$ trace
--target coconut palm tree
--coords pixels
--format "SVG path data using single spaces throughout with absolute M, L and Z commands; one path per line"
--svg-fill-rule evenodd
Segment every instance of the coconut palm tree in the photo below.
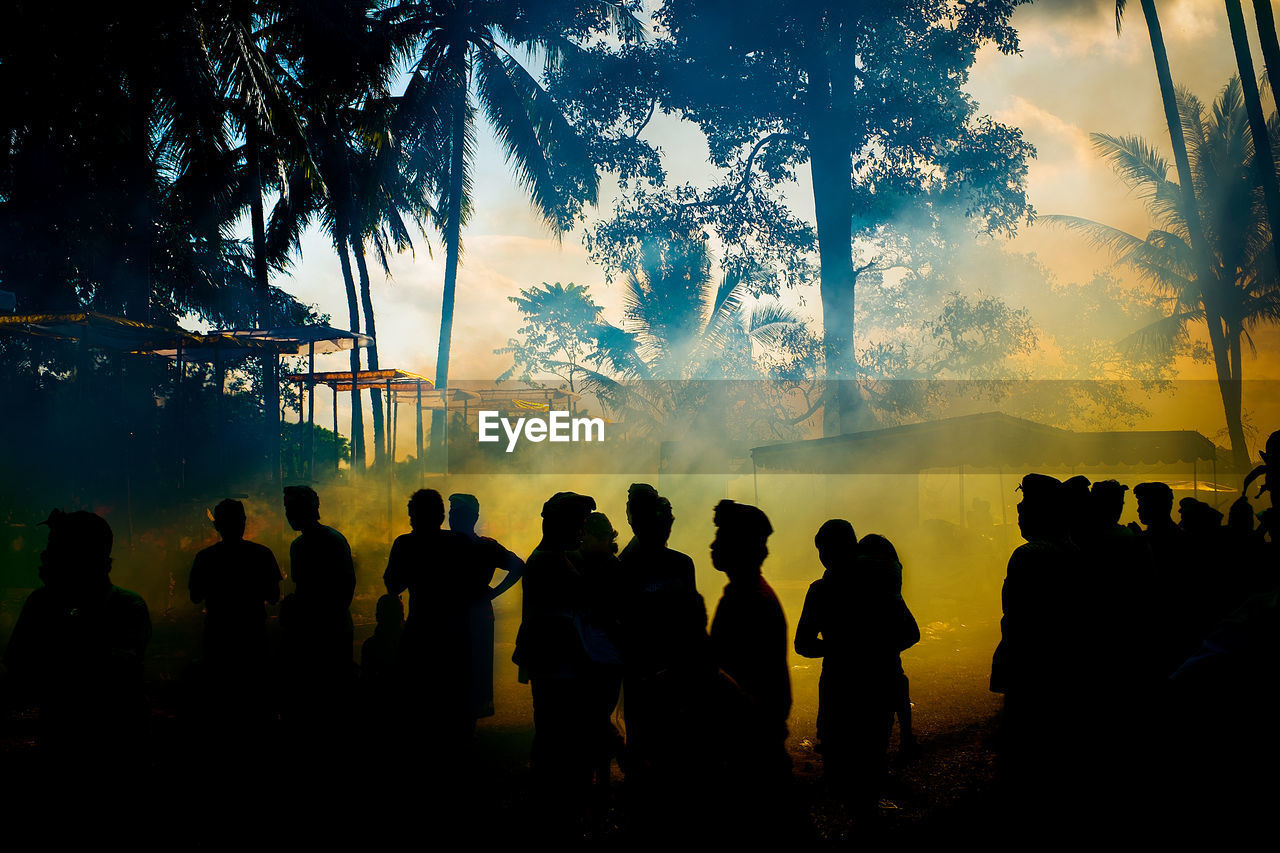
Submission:
M 444 166 L 437 207 L 444 220 L 445 265 L 441 321 L 435 379 L 437 387 L 447 388 L 462 228 L 469 209 L 469 189 L 474 170 L 474 144 L 477 109 L 484 114 L 535 209 L 556 236 L 569 228 L 582 203 L 596 201 L 598 177 L 588 149 L 528 65 L 531 60 L 552 68 L 575 54 L 582 39 L 612 30 L 626 40 L 639 38 L 641 30 L 630 3 L 623 0 L 575 0 L 554 4 L 532 4 L 518 0 L 439 0 L 427 3 L 405 2 L 394 5 L 383 14 L 400 35 L 397 40 L 411 45 L 411 76 L 404 96 L 407 106 L 402 132 L 413 135 L 415 146 L 439 156 Z M 434 411 L 431 426 L 431 448 L 439 448 L 443 435 L 443 411 Z
M 1264 201 L 1255 181 L 1254 148 L 1239 78 L 1232 78 L 1210 110 L 1185 90 L 1179 95 L 1180 125 L 1185 128 L 1189 161 L 1200 206 L 1194 219 L 1202 224 L 1212 260 L 1209 279 L 1203 278 L 1191 242 L 1191 224 L 1184 188 L 1168 179 L 1169 164 L 1148 141 L 1132 136 L 1091 135 L 1096 149 L 1109 160 L 1117 175 L 1143 198 L 1156 226 L 1143 238 L 1092 220 L 1069 216 L 1047 216 L 1044 220 L 1078 231 L 1136 271 L 1168 300 L 1169 313 L 1161 320 L 1136 332 L 1128 341 L 1132 345 L 1166 349 L 1186 339 L 1191 324 L 1206 324 L 1234 459 L 1239 469 L 1246 471 L 1249 457 L 1242 422 L 1242 343 L 1252 344 L 1250 333 L 1258 324 L 1280 320 L 1280 284 L 1272 250 L 1273 236 Z M 1268 132 L 1273 147 L 1280 138 L 1280 124 L 1273 120 Z M 1272 146 L 1261 155 L 1274 168 Z
M 1187 220 L 1188 239 L 1195 259 L 1199 280 L 1206 282 L 1212 280 L 1212 271 L 1198 204 L 1195 195 L 1195 187 L 1180 118 L 1177 94 L 1174 87 L 1160 23 L 1154 0 L 1140 0 L 1151 44 L 1163 106 L 1179 180 L 1178 185 L 1183 195 L 1182 204 Z M 1115 10 L 1117 35 L 1121 31 L 1127 0 L 1116 0 Z M 1225 340 L 1217 340 L 1216 324 L 1209 323 L 1210 335 L 1216 349 L 1226 349 Z M 1203 300 L 1210 315 L 1218 314 L 1211 295 L 1206 293 Z
M 1255 149 L 1264 150 L 1269 144 L 1267 124 L 1262 105 L 1242 11 L 1239 0 L 1226 0 L 1226 8 L 1233 45 L 1238 67 L 1243 95 Z M 1274 163 L 1268 158 L 1253 158 L 1258 182 L 1262 187 L 1273 234 L 1280 230 L 1280 186 L 1277 181 Z M 1280 244 L 1273 244 L 1273 252 L 1277 252 L 1277 261 L 1280 268 Z
M 1280 40 L 1278 40 L 1274 16 L 1270 0 L 1254 0 L 1253 4 L 1266 71 L 1273 98 L 1280 92 Z
M 707 393 L 714 385 L 690 380 L 753 378 L 761 375 L 755 364 L 756 347 L 779 347 L 790 333 L 803 328 L 803 319 L 774 299 L 750 299 L 751 279 L 739 272 L 727 273 L 716 282 L 709 253 L 703 241 L 691 240 L 645 245 L 639 267 L 628 274 L 625 284 L 623 322 L 620 327 L 604 322 L 593 329 L 597 349 L 585 360 L 596 368 L 585 370 L 583 386 L 615 410 L 624 410 L 641 432 L 661 430 L 679 418 L 694 418 L 707 408 Z
M 387 98 L 398 48 L 393 31 L 374 14 L 377 4 L 363 0 L 336 0 L 320 3 L 291 0 L 273 25 L 272 35 L 288 75 L 286 85 L 290 100 L 300 112 L 311 157 L 296 163 L 267 224 L 268 253 L 277 257 L 297 249 L 302 231 L 317 218 L 330 236 L 340 263 L 347 297 L 350 330 L 359 333 L 361 300 L 352 266 L 353 239 L 359 243 L 365 217 L 359 205 L 355 151 L 361 138 L 378 137 L 386 128 L 368 126 L 371 118 L 382 114 L 370 106 Z M 363 412 L 357 389 L 352 390 L 352 461 L 356 469 L 364 465 Z M 380 397 L 372 392 L 376 457 L 380 459 L 383 445 Z M 351 370 L 360 370 L 359 350 L 351 350 Z M 366 328 L 373 317 L 371 299 L 365 300 Z
M 146 321 L 169 321 L 168 308 L 154 299 L 156 288 L 169 293 L 169 302 L 187 303 L 198 310 L 203 296 L 187 289 L 185 280 L 165 278 L 170 270 L 192 268 L 161 253 L 170 214 L 178 214 L 194 225 L 188 260 L 208 261 L 210 275 L 229 274 L 233 266 L 222 265 L 239 251 L 224 238 L 232 209 L 226 193 L 235 169 L 224 92 L 207 36 L 217 32 L 221 19 L 210 4 L 145 2 L 100 6 L 71 17 L 55 5 L 18 1 L 6 9 L 6 36 L 0 40 L 0 75 L 6 107 L 0 114 L 0 274 L 19 288 L 25 305 L 71 308 L 87 305 Z

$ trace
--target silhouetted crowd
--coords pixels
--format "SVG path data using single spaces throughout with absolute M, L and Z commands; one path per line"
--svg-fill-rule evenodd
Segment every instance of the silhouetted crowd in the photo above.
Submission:
M 902 595 L 903 567 L 893 543 L 881 535 L 858 537 L 847 519 L 825 521 L 813 539 L 824 574 L 809 587 L 794 638 L 763 571 L 773 526 L 760 508 L 725 499 L 715 506 L 711 563 L 729 578 L 710 623 L 690 557 L 668 547 L 674 519 L 671 503 L 648 484 L 633 484 L 625 507 L 632 540 L 619 552 L 618 533 L 590 496 L 561 491 L 542 505 L 542 539 L 526 561 L 476 531 L 481 505 L 471 494 L 448 497 L 426 488 L 408 502 L 410 531 L 393 541 L 373 632 L 352 661 L 355 567 L 346 538 L 321 522 L 319 495 L 306 485 L 284 489 L 284 514 L 297 535 L 288 550 L 292 591 L 281 600 L 282 574 L 270 549 L 247 540 L 244 505 L 224 499 L 212 513 L 220 541 L 197 554 L 188 577 L 191 600 L 205 606 L 204 653 L 183 707 L 209 775 L 201 799 L 253 790 L 262 756 L 279 752 L 268 732 L 276 720 L 292 734 L 281 755 L 309 784 L 335 786 L 355 767 L 349 751 L 357 727 L 375 742 L 359 759 L 362 783 L 386 815 L 421 823 L 427 801 L 436 820 L 484 820 L 483 784 L 464 784 L 476 720 L 494 713 L 494 598 L 523 583 L 522 619 L 512 660 L 532 691 L 535 732 L 530 763 L 529 832 L 572 839 L 598 830 L 606 810 L 619 803 L 635 836 L 751 840 L 808 837 L 808 816 L 793 794 L 786 738 L 792 699 L 787 649 L 822 661 L 817 729 L 826 782 L 856 816 L 874 815 L 888 776 L 887 757 L 895 719 L 903 759 L 918 752 L 901 653 L 920 641 L 920 630 Z M 1196 806 L 1207 780 L 1216 796 L 1261 795 L 1247 774 L 1277 755 L 1274 726 L 1255 726 L 1259 708 L 1274 708 L 1280 641 L 1274 508 L 1257 514 L 1243 494 L 1226 515 L 1197 499 L 1182 499 L 1174 521 L 1173 491 L 1161 482 L 1135 486 L 1139 524 L 1120 525 L 1127 486 L 1027 474 L 1017 516 L 1025 541 L 1009 559 L 990 689 L 1006 696 L 997 751 L 1002 800 L 1025 820 L 1087 812 L 1101 797 L 1153 815 Z M 40 706 L 39 749 L 45 779 L 127 788 L 147 774 L 143 661 L 152 630 L 145 602 L 110 582 L 112 530 L 97 514 L 53 511 L 41 567 L 42 586 L 28 597 L 4 654 L 13 693 Z M 1267 492 L 1280 448 L 1278 431 L 1245 488 L 1260 476 Z M 278 603 L 282 643 L 276 663 L 268 646 L 266 605 Z M 615 761 L 626 783 L 611 793 Z

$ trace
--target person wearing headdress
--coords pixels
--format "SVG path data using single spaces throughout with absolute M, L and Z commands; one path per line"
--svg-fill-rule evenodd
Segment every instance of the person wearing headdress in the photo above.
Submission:
M 471 642 L 471 710 L 476 718 L 494 715 L 493 673 L 495 616 L 492 600 L 516 583 L 523 574 L 524 562 L 493 538 L 478 535 L 475 529 L 479 519 L 480 506 L 477 497 L 464 493 L 456 493 L 449 496 L 449 529 L 466 539 L 472 546 L 468 551 L 471 566 L 467 569 L 468 583 L 468 619 Z M 494 575 L 499 568 L 506 573 L 498 587 L 491 586 Z
M 111 583 L 113 533 L 107 521 L 92 512 L 54 510 L 44 523 L 49 527 L 48 544 L 41 556 L 40 577 L 44 585 L 31 592 L 24 603 L 3 655 L 13 689 L 39 704 L 39 745 L 61 789 L 69 782 L 121 782 L 144 767 L 147 708 L 143 687 L 143 659 L 152 631 L 147 605 L 139 595 Z
M 789 775 L 790 760 L 784 748 L 792 696 L 787 658 L 788 636 L 785 616 L 775 593 L 762 575 L 762 565 L 768 554 L 767 539 L 774 532 L 766 514 L 756 507 L 724 499 L 715 506 L 713 519 L 717 530 L 710 549 L 713 567 L 729 576 L 709 631 L 717 664 L 753 699 L 752 735 L 743 750 L 752 757 L 762 778 L 775 780 Z
M 1002 593 L 1001 639 L 993 657 L 990 690 L 1004 694 L 1005 702 L 998 770 L 1009 791 L 1019 797 L 1035 797 L 1027 806 L 1049 806 L 1074 788 L 1065 763 L 1071 755 L 1070 736 L 1078 729 L 1077 704 L 1089 693 L 1084 670 L 1093 661 L 1077 654 L 1077 636 L 1067 627 L 1078 623 L 1086 609 L 1080 565 L 1080 553 L 1070 538 L 1062 483 L 1053 477 L 1032 472 L 1021 480 L 1022 500 L 1017 504 L 1019 526 L 1026 543 L 1015 549 L 1009 560 Z

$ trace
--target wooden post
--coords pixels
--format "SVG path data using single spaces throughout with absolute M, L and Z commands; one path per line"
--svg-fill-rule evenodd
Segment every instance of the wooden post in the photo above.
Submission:
M 425 461 L 423 451 L 424 438 L 423 431 L 422 396 L 422 379 L 417 380 L 416 435 L 417 461 L 420 474 L 420 486 L 425 486 Z
M 222 362 L 221 347 L 215 344 L 214 348 L 215 388 L 215 428 L 217 445 L 216 452 L 216 457 L 218 461 L 218 469 L 217 478 L 221 491 L 226 491 L 227 471 L 226 456 L 227 438 L 224 421 L 224 400 L 225 370 Z
M 315 384 L 314 380 L 315 342 L 313 341 L 308 343 L 308 380 L 307 384 L 308 402 L 307 458 L 307 478 L 310 482 L 314 477 L 314 458 L 315 454 L 314 441 L 314 396 Z
M 384 441 L 385 448 L 388 452 L 387 476 L 388 496 L 388 510 L 387 531 L 388 543 L 392 543 L 392 536 L 394 509 L 394 459 L 390 454 L 392 447 L 392 423 L 385 423 L 386 433 Z M 391 379 L 387 379 L 386 383 L 387 415 L 390 422 Z
M 356 442 L 359 441 L 360 446 L 363 446 L 363 435 L 356 436 L 356 407 L 361 405 L 358 387 L 358 371 L 354 368 L 351 372 L 352 382 L 351 396 L 352 394 L 351 433 L 352 461 L 351 470 L 353 477 L 356 473 L 355 462 L 358 457 L 356 450 L 357 445 Z
M 178 484 L 180 489 L 185 485 L 185 403 L 183 394 L 184 376 L 184 351 L 182 338 L 179 337 L 177 348 L 177 376 L 176 391 L 178 411 L 178 427 L 177 432 L 179 436 Z M 79 387 L 79 377 L 76 385 Z
M 340 459 L 338 435 L 338 426 L 337 405 L 338 399 L 337 382 L 332 385 L 333 396 L 332 401 L 333 407 L 332 411 L 333 423 L 333 437 L 335 456 L 335 475 L 339 472 L 340 466 Z

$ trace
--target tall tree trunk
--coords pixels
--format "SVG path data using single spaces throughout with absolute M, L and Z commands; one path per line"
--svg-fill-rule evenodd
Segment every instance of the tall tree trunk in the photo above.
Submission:
M 834 74 L 830 56 L 820 47 L 814 47 L 809 58 L 808 146 L 814 197 L 820 261 L 820 290 L 823 313 L 823 350 L 827 382 L 823 424 L 824 433 L 829 436 L 858 429 L 859 400 L 854 342 L 855 302 L 855 275 L 852 258 L 852 190 L 851 157 L 848 124 L 842 120 L 840 105 L 845 98 L 839 73 Z M 826 26 L 820 21 L 815 28 L 821 30 Z
M 348 301 L 350 332 L 359 333 L 360 329 L 359 306 L 355 283 L 352 273 L 346 237 L 345 216 L 335 226 L 335 248 L 339 257 Z M 351 391 L 351 456 L 353 472 L 362 472 L 365 467 L 365 457 L 363 412 L 358 388 L 354 384 Z M 350 353 L 350 366 L 353 373 L 360 370 L 359 349 L 353 347 Z
M 258 328 L 269 328 L 274 325 L 271 304 L 265 241 L 265 223 L 261 169 L 261 132 L 257 117 L 250 114 L 246 120 L 246 161 L 247 177 L 250 184 L 250 207 L 253 250 L 253 269 L 254 289 L 257 299 Z M 267 434 L 270 438 L 268 454 L 268 478 L 273 481 L 279 479 L 280 396 L 279 392 L 278 357 L 274 354 L 262 357 Z
M 258 298 L 257 313 L 261 324 L 265 326 L 271 325 L 268 269 L 266 256 L 265 235 L 265 220 L 263 200 L 263 184 L 261 174 L 261 132 L 256 115 L 246 118 L 246 161 L 247 177 L 250 184 L 250 206 L 253 249 L 253 269 L 254 288 Z
M 372 340 L 366 351 L 367 366 L 369 370 L 379 370 L 379 364 L 376 343 L 376 328 L 370 287 L 370 283 L 362 238 L 353 232 L 351 236 L 351 246 L 356 262 L 360 285 L 360 293 L 364 316 L 364 333 L 369 335 Z M 382 397 L 380 388 L 369 388 L 372 412 L 375 446 L 375 466 L 381 466 L 385 459 L 386 453 Z
M 1257 178 L 1263 189 L 1272 234 L 1280 234 L 1280 186 L 1277 181 L 1266 118 L 1262 109 L 1256 74 L 1248 42 L 1247 32 L 1239 0 L 1226 0 L 1226 6 L 1232 40 L 1241 81 L 1241 85 L 1255 148 L 1254 164 Z M 1272 240 L 1272 247 L 1278 270 L 1280 270 L 1280 241 Z
M 1240 328 L 1226 323 L 1223 335 L 1227 356 L 1217 362 L 1218 384 L 1223 403 L 1228 434 L 1232 449 L 1233 462 L 1237 471 L 1242 473 L 1248 470 L 1250 464 L 1247 442 L 1243 429 L 1243 402 L 1242 397 Z
M 125 165 L 128 176 L 127 184 L 128 225 L 124 259 L 125 281 L 122 290 L 123 314 L 134 321 L 150 322 L 150 256 L 153 239 L 153 216 L 151 206 L 151 139 L 150 120 L 153 97 L 153 85 L 151 69 L 147 67 L 147 56 L 133 57 L 130 70 L 129 129 L 131 150 L 129 163 Z
M 1253 5 L 1257 22 L 1261 47 L 1265 62 L 1265 67 L 1273 100 L 1280 98 L 1280 42 L 1278 42 L 1274 16 L 1270 0 L 1254 0 Z
M 447 389 L 452 327 L 460 243 L 460 224 L 464 180 L 467 91 L 468 78 L 465 48 L 460 48 L 453 103 L 447 219 L 445 232 L 446 248 L 446 259 L 435 383 L 438 389 Z M 433 464 L 443 464 L 447 452 L 444 446 L 446 409 L 437 409 L 432 412 L 430 440 Z
M 1221 380 L 1223 371 L 1222 363 L 1227 357 L 1225 336 L 1220 325 L 1221 312 L 1217 309 L 1219 302 L 1215 290 L 1219 282 L 1213 274 L 1199 209 L 1180 116 L 1161 28 L 1154 0 L 1141 0 L 1151 43 L 1167 125 L 1169 130 L 1183 199 L 1182 205 L 1195 261 L 1202 303 L 1205 309 L 1211 344 Z M 1243 446 L 1233 446 L 1232 450 L 1238 465 Z

